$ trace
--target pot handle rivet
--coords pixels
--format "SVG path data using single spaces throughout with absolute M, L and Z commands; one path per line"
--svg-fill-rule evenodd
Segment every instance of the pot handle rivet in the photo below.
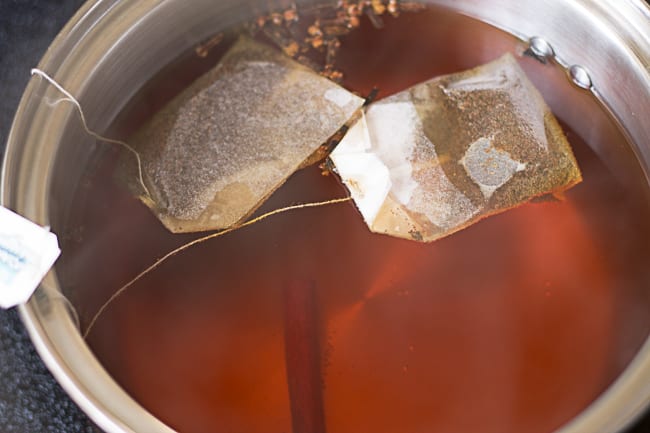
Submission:
M 536 36 L 529 39 L 529 47 L 525 54 L 535 58 L 542 63 L 545 64 L 554 57 L 554 51 L 551 45 L 543 38 Z
M 568 72 L 571 79 L 578 87 L 585 89 L 589 89 L 592 87 L 592 83 L 591 78 L 589 74 L 585 68 L 579 65 L 573 65 L 569 67 Z

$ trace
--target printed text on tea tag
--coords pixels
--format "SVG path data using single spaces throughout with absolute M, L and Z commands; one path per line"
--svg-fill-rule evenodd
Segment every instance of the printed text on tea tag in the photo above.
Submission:
M 26 302 L 59 256 L 60 252 L 56 235 L 47 229 L 40 226 L 5 208 L 0 206 L 0 307 L 9 308 Z

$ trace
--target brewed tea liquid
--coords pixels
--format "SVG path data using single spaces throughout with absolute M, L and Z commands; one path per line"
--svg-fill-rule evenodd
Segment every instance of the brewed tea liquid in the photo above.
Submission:
M 148 410 L 180 432 L 349 433 L 548 433 L 571 419 L 603 392 L 629 363 L 650 330 L 648 290 L 649 222 L 645 181 L 621 133 L 591 95 L 570 85 L 561 69 L 526 57 L 517 57 L 563 123 L 584 175 L 584 182 L 567 192 L 566 200 L 531 203 L 486 220 L 438 242 L 422 244 L 370 233 L 351 202 L 282 214 L 195 247 L 175 257 L 135 284 L 108 309 L 91 333 L 89 343 L 109 373 Z M 197 236 L 169 234 L 152 213 L 114 179 L 118 151 L 109 147 L 79 188 L 63 241 L 63 257 L 57 268 L 64 289 L 79 310 L 84 328 L 106 298 L 163 254 Z M 366 96 L 374 86 L 385 96 L 432 77 L 473 67 L 509 51 L 520 54 L 526 48 L 511 36 L 479 22 L 438 8 L 384 19 L 385 27 L 378 31 L 367 21 L 344 39 L 336 65 L 345 73 L 344 86 Z M 115 129 L 128 131 L 155 112 L 166 99 L 217 62 L 220 48 L 205 60 L 190 53 L 169 67 L 133 100 Z M 347 193 L 334 176 L 324 176 L 313 166 L 297 173 L 267 201 L 259 213 L 291 204 L 343 197 Z

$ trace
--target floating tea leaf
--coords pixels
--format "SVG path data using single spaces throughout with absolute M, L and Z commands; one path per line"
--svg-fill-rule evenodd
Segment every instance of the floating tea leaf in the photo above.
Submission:
M 469 71 L 436 78 L 408 89 L 370 105 L 361 119 L 354 124 L 330 157 L 371 231 L 414 240 L 431 241 L 459 230 L 485 217 L 513 207 L 545 194 L 560 192 L 581 181 L 581 175 L 572 151 L 559 125 L 539 94 L 513 57 L 508 54 L 495 61 Z
M 133 145 L 141 155 L 145 182 L 151 195 L 142 194 L 142 198 L 171 232 L 188 232 L 227 228 L 247 217 L 360 108 L 363 100 L 266 45 L 242 37 L 228 52 L 216 67 L 201 77 L 152 118 L 134 138 Z

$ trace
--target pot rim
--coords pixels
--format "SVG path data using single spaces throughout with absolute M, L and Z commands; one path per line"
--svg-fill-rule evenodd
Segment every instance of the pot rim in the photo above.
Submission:
M 20 315 L 37 350 L 45 364 L 69 395 L 100 428 L 113 432 L 158 431 L 173 432 L 170 428 L 149 413 L 116 384 L 95 358 L 81 337 L 64 303 L 55 301 L 60 296 L 56 291 L 56 278 L 53 272 L 47 276 L 41 287 L 28 303 L 19 307 Z M 637 419 L 650 404 L 650 335 L 630 364 L 609 388 L 569 423 L 559 429 L 557 433 L 608 432 L 624 429 Z M 566 0 L 567 4 L 584 13 L 621 48 L 635 73 L 650 88 L 650 7 L 641 0 L 622 0 L 616 3 L 603 0 Z M 0 204 L 11 207 L 40 224 L 48 225 L 47 199 L 37 185 L 29 185 L 28 192 L 20 196 L 11 192 L 21 182 L 29 182 L 18 178 L 20 172 L 29 177 L 23 146 L 16 140 L 30 127 L 25 117 L 36 109 L 35 102 L 42 93 L 42 83 L 37 80 L 30 80 L 19 105 L 8 139 L 0 180 Z M 130 7 L 140 13 L 149 8 L 156 8 L 166 0 L 146 0 L 139 2 L 138 6 L 121 5 L 122 0 L 88 0 L 59 33 L 37 67 L 45 71 L 57 71 L 64 66 L 70 53 L 78 48 L 80 42 L 94 33 L 102 20 Z M 500 24 L 498 17 L 472 13 L 482 0 L 428 0 L 431 4 L 451 5 L 464 14 L 478 18 L 526 40 L 538 34 L 533 26 L 525 29 L 516 29 Z M 640 160 L 650 161 L 650 133 L 640 128 L 627 131 L 639 142 L 648 143 L 646 147 L 635 149 Z M 563 49 L 561 42 L 550 40 L 560 60 L 581 58 L 581 53 Z M 629 107 L 615 101 L 607 104 L 612 112 L 636 113 Z M 508 6 L 506 0 L 495 0 L 493 10 Z M 53 339 L 61 339 L 63 335 L 70 341 L 64 348 Z M 579 63 L 589 65 L 589 59 L 585 58 Z M 57 149 L 50 149 L 51 156 Z M 587 67 L 593 73 L 597 69 Z

